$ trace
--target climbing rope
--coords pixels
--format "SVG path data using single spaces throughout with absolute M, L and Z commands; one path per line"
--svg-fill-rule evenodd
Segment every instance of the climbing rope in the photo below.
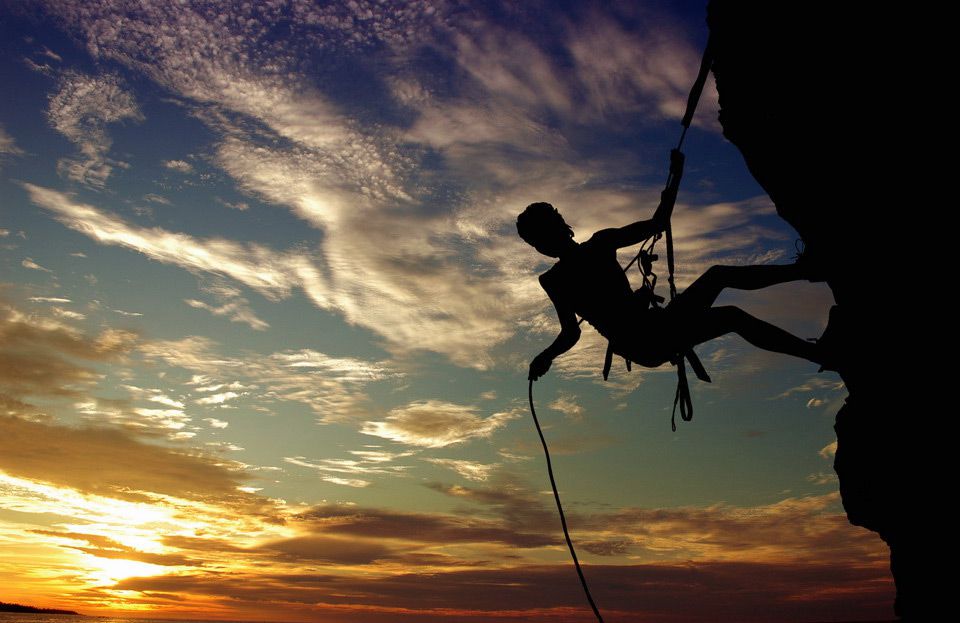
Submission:
M 565 539 L 586 597 L 598 621 L 603 623 L 603 618 L 593 599 L 583 573 L 570 536 L 565 517 L 554 476 L 548 447 L 546 442 L 535 410 L 533 398 L 533 379 L 529 379 L 528 396 L 531 413 L 543 447 L 551 486 L 558 510 Z

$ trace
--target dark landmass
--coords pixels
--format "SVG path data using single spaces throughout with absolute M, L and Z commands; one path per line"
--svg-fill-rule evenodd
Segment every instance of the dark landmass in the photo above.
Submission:
M 936 465 L 938 433 L 923 420 L 952 410 L 952 400 L 938 389 L 952 386 L 938 367 L 921 365 L 930 357 L 924 349 L 944 349 L 955 334 L 954 326 L 920 305 L 894 294 L 896 284 L 908 284 L 919 293 L 940 291 L 929 272 L 907 270 L 898 250 L 885 249 L 887 240 L 905 235 L 909 212 L 923 213 L 922 195 L 941 192 L 947 177 L 925 173 L 922 125 L 936 122 L 935 87 L 923 87 L 916 67 L 927 64 L 921 48 L 904 43 L 903 34 L 912 31 L 911 16 L 933 25 L 935 17 L 904 3 L 860 5 L 827 1 L 711 0 L 708 17 L 724 135 L 740 150 L 750 171 L 775 203 L 778 214 L 798 231 L 806 244 L 807 260 L 818 268 L 837 300 L 822 340 L 834 355 L 830 367 L 838 371 L 850 394 L 836 416 L 837 448 L 834 465 L 844 508 L 851 523 L 877 533 L 890 547 L 892 572 L 896 585 L 895 612 L 906 621 L 937 620 L 952 608 L 945 598 L 954 592 L 952 574 L 926 558 L 938 555 L 949 566 L 946 550 L 955 530 L 946 500 L 955 496 L 955 487 L 938 482 L 945 472 Z M 933 229 L 916 228 L 921 268 L 933 255 Z
M 26 613 L 49 614 L 80 615 L 80 613 L 69 610 L 43 608 L 39 608 L 17 604 L 0 602 L 0 612 Z

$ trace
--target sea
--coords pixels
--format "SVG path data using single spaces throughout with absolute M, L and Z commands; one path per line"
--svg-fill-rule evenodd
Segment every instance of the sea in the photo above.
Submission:
M 0 623 L 250 623 L 250 621 L 233 621 L 219 620 L 215 621 L 198 619 L 167 619 L 134 617 L 114 616 L 110 617 L 96 616 L 44 614 L 32 613 L 16 613 L 0 612 Z

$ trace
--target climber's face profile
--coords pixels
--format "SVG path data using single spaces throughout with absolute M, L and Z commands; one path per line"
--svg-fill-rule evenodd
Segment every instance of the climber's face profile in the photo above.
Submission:
M 573 232 L 556 209 L 550 203 L 539 202 L 530 204 L 518 217 L 517 222 L 518 235 L 542 254 L 551 257 L 557 258 L 567 249 L 577 244 L 572 241 Z

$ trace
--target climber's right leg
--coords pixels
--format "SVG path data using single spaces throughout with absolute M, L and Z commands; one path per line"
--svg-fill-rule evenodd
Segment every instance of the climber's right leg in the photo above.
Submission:
M 755 317 L 739 308 L 732 306 L 721 306 L 710 308 L 701 313 L 686 317 L 683 322 L 683 334 L 682 341 L 690 347 L 732 332 L 736 333 L 755 346 L 769 351 L 782 353 L 802 358 L 817 363 L 823 363 L 818 344 L 801 339 L 782 329 Z

